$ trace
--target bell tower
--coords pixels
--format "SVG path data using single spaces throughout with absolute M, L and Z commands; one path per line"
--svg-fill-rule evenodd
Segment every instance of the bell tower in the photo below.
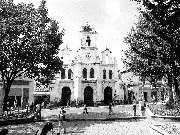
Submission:
M 80 31 L 81 35 L 81 46 L 96 47 L 96 36 L 97 32 L 92 28 L 91 28 L 89 24 L 87 22 L 87 25 L 82 27 L 82 30 Z
M 90 27 L 90 25 L 88 23 L 84 26 L 83 26 L 81 31 L 80 32 L 81 47 L 79 48 L 78 53 L 79 57 L 81 58 L 81 62 L 84 63 L 94 63 L 96 62 L 97 54 L 96 40 L 96 36 L 97 32 L 93 29 L 95 28 Z

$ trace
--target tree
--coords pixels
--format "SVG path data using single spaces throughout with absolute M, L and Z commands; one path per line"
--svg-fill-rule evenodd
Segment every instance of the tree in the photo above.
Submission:
M 22 3 L 15 5 L 12 0 L 2 0 L 0 3 L 0 48 L 0 72 L 3 83 L 3 110 L 7 110 L 7 100 L 10 89 L 12 84 L 15 79 L 21 76 L 32 78 L 36 80 L 41 80 L 42 76 L 44 78 L 43 82 L 49 83 L 54 76 L 54 74 L 58 72 L 61 68 L 62 62 L 58 56 L 59 47 L 62 43 L 62 38 L 64 34 L 64 31 L 59 31 L 58 22 L 52 19 L 48 15 L 48 11 L 45 5 L 46 1 L 42 0 L 40 5 L 36 10 L 33 4 L 27 4 Z
M 156 57 L 158 57 L 159 62 L 160 62 L 165 70 L 164 72 L 173 83 L 175 88 L 176 97 L 180 97 L 180 92 L 178 87 L 179 67 L 180 59 L 180 55 L 178 54 L 180 50 L 179 44 L 180 38 L 179 30 L 180 26 L 180 6 L 179 8 L 180 1 L 178 0 L 152 0 L 154 1 L 148 0 L 134 0 L 140 2 L 144 5 L 145 9 L 144 12 L 141 8 L 141 13 L 145 21 L 144 22 L 150 24 L 145 27 L 149 29 L 148 30 L 147 33 L 142 35 L 143 39 L 139 41 L 146 44 L 146 39 L 150 40 L 147 43 L 153 43 L 149 45 L 156 48 L 153 49 L 155 56 L 151 55 L 147 55 L 147 53 L 146 52 L 145 58 L 152 61 L 157 60 Z M 143 52 L 147 50 L 145 50 L 140 51 Z
M 125 63 L 124 64 L 128 70 L 141 77 L 141 81 L 143 81 L 147 80 L 151 83 L 156 83 L 158 79 L 162 78 L 162 77 L 166 72 L 168 67 L 162 63 L 160 59 L 159 58 L 160 52 L 158 46 L 158 45 L 161 41 L 155 36 L 151 28 L 151 23 L 146 20 L 145 19 L 143 16 L 140 16 L 135 28 L 132 28 L 130 33 L 125 37 L 124 42 L 128 45 L 128 49 L 124 51 L 125 55 L 125 58 L 121 60 Z

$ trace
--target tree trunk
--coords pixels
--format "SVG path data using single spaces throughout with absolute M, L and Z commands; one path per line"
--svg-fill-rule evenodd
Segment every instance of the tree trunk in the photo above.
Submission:
M 172 106 L 174 102 L 173 95 L 173 86 L 172 79 L 172 75 L 168 75 L 168 85 L 167 83 L 168 88 L 167 86 L 168 91 L 169 101 L 167 103 L 170 108 L 172 107 L 174 106 Z
M 3 90 L 2 94 L 3 92 L 2 99 L 2 105 L 3 103 L 2 107 L 3 105 L 3 111 L 7 111 L 7 107 L 8 95 L 10 91 L 11 86 L 13 81 L 7 81 L 3 80 L 3 87 L 2 92 Z
M 180 96 L 179 85 L 176 77 L 173 78 L 174 84 L 174 95 L 175 93 L 174 99 L 175 97 L 174 101 L 176 106 L 179 106 L 180 102 Z
M 172 88 L 173 90 L 172 85 L 171 88 L 170 86 L 168 90 L 169 98 L 169 104 L 173 104 L 174 102 L 173 93 Z
M 8 95 L 10 91 L 10 87 L 6 86 L 8 87 L 5 87 L 4 101 L 3 107 L 3 111 L 7 111 L 7 107 Z
M 0 114 L 4 113 L 3 112 L 3 108 L 4 96 L 4 89 L 3 87 L 0 91 Z
M 179 85 L 176 77 L 175 76 L 173 82 L 174 80 L 174 86 L 175 90 L 174 90 L 176 95 L 179 97 L 180 97 Z

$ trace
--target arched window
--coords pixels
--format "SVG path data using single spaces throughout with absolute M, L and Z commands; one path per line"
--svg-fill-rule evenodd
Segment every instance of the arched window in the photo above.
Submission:
M 72 70 L 70 68 L 68 71 L 68 79 L 72 79 Z
M 85 67 L 83 70 L 83 78 L 87 78 L 87 69 Z
M 90 46 L 91 41 L 89 36 L 87 36 L 87 40 L 85 41 L 89 44 L 87 45 Z
M 61 72 L 61 79 L 65 79 L 65 69 L 62 69 Z
M 94 78 L 94 69 L 92 67 L 90 70 L 90 78 Z
M 112 79 L 112 70 L 109 70 L 109 79 Z
M 106 64 L 109 64 L 109 59 L 108 55 L 106 55 L 105 60 Z
M 106 79 L 106 70 L 104 68 L 103 73 L 103 79 Z

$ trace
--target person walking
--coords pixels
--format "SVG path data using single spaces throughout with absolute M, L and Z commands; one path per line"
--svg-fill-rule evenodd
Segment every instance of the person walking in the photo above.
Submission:
M 84 105 L 84 109 L 83 113 L 88 114 L 87 108 L 85 103 Z
M 111 101 L 109 104 L 109 115 L 113 114 L 112 105 Z
M 65 112 L 64 107 L 61 107 L 59 117 L 59 133 L 60 131 L 60 130 L 61 125 L 64 129 L 64 135 L 66 132 L 66 127 L 65 118 L 66 110 Z

